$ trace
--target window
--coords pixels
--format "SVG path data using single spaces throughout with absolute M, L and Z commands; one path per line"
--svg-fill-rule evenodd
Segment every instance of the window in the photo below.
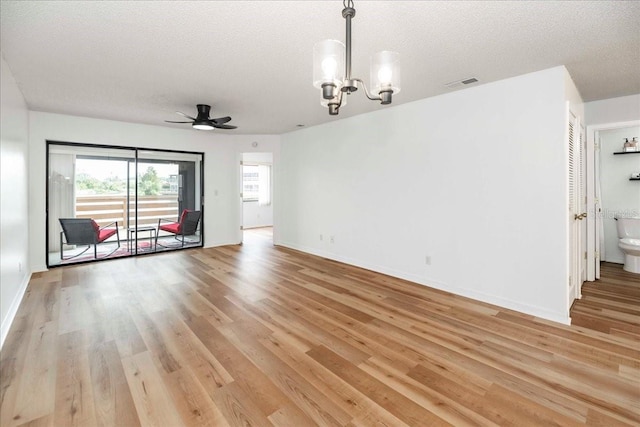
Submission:
M 264 206 L 271 204 L 271 165 L 265 164 L 243 164 L 242 171 L 243 186 L 242 184 L 243 201 L 247 202 L 258 201 L 259 205 Z
M 243 201 L 257 201 L 259 197 L 259 165 L 243 165 Z

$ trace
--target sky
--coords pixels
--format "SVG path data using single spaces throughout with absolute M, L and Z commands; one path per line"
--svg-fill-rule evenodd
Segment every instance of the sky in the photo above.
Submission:
M 125 180 L 127 176 L 127 162 L 123 161 L 108 160 L 86 159 L 77 158 L 76 161 L 76 175 L 84 173 L 101 180 L 111 177 L 117 177 Z M 138 165 L 139 176 L 143 174 L 150 165 L 157 171 L 159 177 L 168 177 L 169 175 L 178 173 L 178 164 L 142 163 L 141 161 Z

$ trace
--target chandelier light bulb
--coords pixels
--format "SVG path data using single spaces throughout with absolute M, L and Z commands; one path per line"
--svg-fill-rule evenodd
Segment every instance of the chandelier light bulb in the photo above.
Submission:
M 376 94 L 392 91 L 393 94 L 397 94 L 400 92 L 401 76 L 399 64 L 399 53 L 388 51 L 383 51 L 375 54 L 371 59 L 371 85 L 372 91 Z
M 330 85 L 339 88 L 344 77 L 344 44 L 336 40 L 325 40 L 317 43 L 314 47 L 313 55 L 314 59 L 313 78 L 313 85 L 320 90 L 323 86 Z
M 322 65 L 321 65 L 324 77 L 328 80 L 332 80 L 335 78 L 338 65 L 337 61 L 332 57 L 327 57 L 322 61 Z
M 390 85 L 392 81 L 392 70 L 388 67 L 381 67 L 378 71 L 378 78 L 379 82 L 383 85 Z

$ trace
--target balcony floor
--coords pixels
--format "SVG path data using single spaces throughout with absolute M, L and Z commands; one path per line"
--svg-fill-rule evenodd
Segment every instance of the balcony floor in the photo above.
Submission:
M 156 247 L 154 240 L 148 238 L 146 234 L 141 234 L 136 245 L 135 240 L 120 239 L 120 247 L 118 247 L 117 241 L 108 241 L 97 245 L 97 258 L 94 254 L 93 245 L 85 252 L 86 246 L 79 246 L 64 250 L 65 260 L 61 260 L 61 256 L 60 252 L 49 252 L 49 266 L 66 265 L 83 262 L 99 260 L 104 260 L 158 252 L 162 252 L 179 249 L 197 247 L 201 245 L 200 240 L 198 236 L 189 236 L 185 238 L 184 248 L 181 241 L 176 239 L 174 235 L 159 236 Z

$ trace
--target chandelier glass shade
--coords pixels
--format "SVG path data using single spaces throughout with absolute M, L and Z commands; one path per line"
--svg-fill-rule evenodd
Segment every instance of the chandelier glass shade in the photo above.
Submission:
M 320 41 L 314 45 L 314 65 L 314 70 L 313 83 L 316 88 L 321 89 L 323 85 L 333 85 L 336 87 L 341 87 L 344 77 L 344 69 L 345 45 L 341 42 L 337 40 L 329 40 Z

